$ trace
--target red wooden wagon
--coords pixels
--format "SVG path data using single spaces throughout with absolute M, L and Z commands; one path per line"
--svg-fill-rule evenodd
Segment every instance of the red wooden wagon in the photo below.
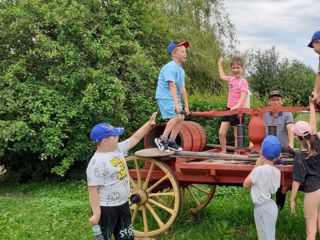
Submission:
M 206 135 L 202 127 L 197 122 L 185 121 L 180 131 L 177 139 L 185 151 L 176 153 L 160 153 L 155 147 L 153 140 L 161 134 L 165 127 L 165 123 L 154 126 L 145 137 L 144 142 L 145 149 L 138 151 L 132 156 L 127 157 L 130 178 L 131 192 L 130 202 L 132 213 L 132 220 L 135 231 L 135 236 L 147 236 L 151 237 L 160 234 L 168 229 L 175 221 L 182 203 L 187 203 L 191 213 L 196 213 L 207 206 L 214 195 L 217 185 L 241 186 L 245 178 L 253 168 L 257 158 L 261 141 L 265 134 L 265 126 L 262 119 L 262 113 L 267 112 L 276 113 L 280 111 L 295 112 L 308 110 L 304 107 L 268 107 L 261 109 L 237 109 L 238 114 L 246 113 L 251 115 L 249 126 L 249 138 L 255 145 L 250 149 L 243 149 L 229 148 L 228 154 L 221 154 L 217 153 L 216 145 L 206 143 Z M 281 170 L 281 187 L 284 194 L 291 186 L 292 164 L 292 155 L 283 152 L 283 164 L 275 166 Z M 236 113 L 231 111 L 212 111 L 208 112 L 195 112 L 191 115 L 202 117 L 208 117 L 230 115 Z M 258 140 L 256 135 L 263 135 Z

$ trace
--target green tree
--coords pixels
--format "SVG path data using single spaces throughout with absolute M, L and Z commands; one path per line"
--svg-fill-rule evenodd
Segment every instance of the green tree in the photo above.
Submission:
M 280 90 L 283 94 L 289 104 L 298 105 L 308 105 L 308 97 L 312 90 L 314 78 L 314 71 L 297 60 L 290 61 L 286 58 L 280 59 L 275 47 L 264 51 L 258 50 L 252 50 L 246 53 L 246 57 L 249 61 L 247 68 L 250 83 L 250 87 L 262 97 L 268 94 L 272 90 Z
M 0 127 L 0 165 L 4 165 L 7 170 L 15 175 L 17 179 L 30 178 L 30 176 L 44 176 L 50 172 L 64 176 L 73 164 L 83 161 L 87 161 L 92 153 L 93 147 L 89 140 L 89 133 L 92 126 L 98 122 L 107 121 L 122 126 L 130 125 L 125 132 L 130 133 L 147 119 L 155 106 L 153 99 L 157 72 L 154 63 L 161 60 L 153 54 L 163 48 L 161 43 L 167 42 L 167 38 L 160 35 L 162 27 L 154 25 L 143 0 L 113 1 L 91 0 L 76 1 L 54 0 L 25 0 L 17 1 L 5 0 L 0 2 Z M 153 40 L 153 33 L 157 33 L 157 39 Z

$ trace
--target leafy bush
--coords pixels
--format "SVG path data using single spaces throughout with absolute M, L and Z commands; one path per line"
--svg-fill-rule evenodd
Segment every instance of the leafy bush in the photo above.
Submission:
M 63 177 L 75 162 L 88 160 L 94 149 L 88 138 L 91 127 L 98 122 L 107 121 L 115 125 L 128 126 L 126 133 L 130 133 L 139 126 L 148 118 L 154 107 L 154 93 L 157 71 L 153 60 L 159 61 L 159 57 L 153 52 L 159 52 L 162 44 L 167 42 L 166 36 L 158 34 L 163 30 L 162 26 L 155 26 L 150 19 L 145 2 L 141 0 L 119 1 L 73 1 L 55 0 L 51 1 L 39 0 L 9 1 L 1 1 L 0 20 L 0 87 L 1 91 L 0 102 L 0 162 L 15 179 L 25 180 L 32 176 L 44 177 L 51 172 Z M 157 33 L 157 40 L 153 38 L 153 33 Z

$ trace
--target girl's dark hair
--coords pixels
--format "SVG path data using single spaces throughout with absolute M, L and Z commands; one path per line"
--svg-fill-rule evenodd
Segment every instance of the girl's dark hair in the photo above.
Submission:
M 243 68 L 244 68 L 244 64 L 242 58 L 238 57 L 233 57 L 230 64 L 231 68 L 234 64 L 237 65 L 238 65 L 242 67 Z
M 303 149 L 304 148 L 308 150 L 309 156 L 313 156 L 319 154 L 320 154 L 320 140 L 318 135 L 316 134 L 310 135 L 312 134 L 308 134 L 307 136 L 302 137 L 298 137 L 301 141 Z

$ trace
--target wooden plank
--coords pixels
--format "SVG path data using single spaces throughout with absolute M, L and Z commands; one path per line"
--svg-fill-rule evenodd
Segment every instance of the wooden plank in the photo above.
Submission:
M 162 152 L 157 148 L 149 148 L 147 149 L 143 149 L 135 152 L 136 157 L 137 156 L 144 157 L 161 157 L 170 156 L 174 154 L 175 153 L 174 151 L 170 151 L 169 153 Z

